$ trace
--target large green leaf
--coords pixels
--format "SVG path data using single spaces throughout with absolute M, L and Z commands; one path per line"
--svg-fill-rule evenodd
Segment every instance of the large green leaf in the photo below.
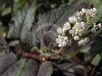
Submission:
M 25 59 L 22 59 L 18 61 L 14 64 L 1 74 L 1 76 L 20 76 L 20 75 L 25 63 Z
M 36 61 L 29 59 L 31 60 L 22 59 L 18 60 L 14 58 L 16 57 L 12 57 L 15 55 L 12 54 L 8 54 L 10 55 L 5 55 L 3 59 L 3 57 L 0 57 L 0 76 L 51 76 L 51 75 L 53 71 L 51 62 L 46 62 L 42 63 L 40 69 L 39 68 L 39 63 L 36 62 Z
M 2 56 L 0 56 L 0 76 L 37 76 L 38 69 L 39 67 L 37 63 L 35 63 L 37 62 L 33 60 L 29 60 L 23 59 L 17 60 L 16 56 L 12 53 Z
M 0 76 L 1 76 L 2 72 L 3 73 L 9 68 L 16 62 L 17 58 L 13 53 L 8 53 L 8 54 L 0 56 Z
M 67 76 L 76 76 L 76 74 L 80 76 L 84 76 L 84 66 L 75 62 L 70 62 L 66 61 L 68 62 L 55 63 L 54 62 L 54 66 L 56 66 L 60 71 L 61 69 L 61 73 L 62 71 L 64 75 Z
M 25 39 L 23 38 L 27 37 L 27 35 L 29 32 L 33 24 L 35 13 L 37 7 L 36 4 L 36 0 L 35 0 L 31 3 L 28 3 L 24 9 L 19 11 L 16 16 L 14 20 L 14 24 L 11 25 L 8 35 L 8 38 L 20 38 L 21 36 L 21 39 Z
M 94 58 L 91 63 L 96 66 L 98 65 L 101 59 L 101 56 L 97 54 Z
M 38 75 L 36 76 L 51 76 L 52 72 L 53 72 L 53 68 L 51 62 L 47 61 L 42 63 L 40 68 L 38 72 Z
M 28 60 L 25 64 L 25 65 L 22 71 L 20 76 L 37 76 L 37 74 L 39 66 L 38 65 L 40 64 L 33 60 Z
M 11 13 L 12 9 L 13 8 L 9 7 L 7 8 L 6 8 L 3 10 L 1 15 L 3 16 L 8 14 Z

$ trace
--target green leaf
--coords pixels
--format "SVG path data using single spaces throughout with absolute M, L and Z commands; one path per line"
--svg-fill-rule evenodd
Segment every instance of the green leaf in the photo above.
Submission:
M 26 62 L 24 67 L 22 71 L 21 72 L 20 76 L 37 76 L 37 74 L 39 66 L 37 65 L 39 65 L 36 61 L 29 59 L 31 60 L 29 60 Z
M 5 8 L 2 12 L 1 15 L 4 16 L 12 12 L 10 11 L 12 10 L 11 7 L 7 7 L 9 8 Z
M 20 43 L 19 40 L 14 40 L 16 41 L 11 41 L 8 45 L 12 47 L 13 47 L 19 44 Z
M 9 53 L 9 54 L 2 56 L 0 56 L 0 76 L 36 76 L 38 71 L 39 66 L 38 65 L 36 62 L 37 61 L 32 60 L 28 60 L 27 62 L 27 60 L 22 58 L 23 59 L 17 60 L 17 58 L 13 53 Z
M 98 65 L 101 59 L 101 57 L 98 53 L 94 58 L 91 63 L 96 66 Z
M 58 64 L 59 63 L 55 63 L 54 66 L 58 67 L 63 73 L 65 76 L 77 76 L 74 74 L 77 74 L 81 76 L 85 76 L 83 75 L 84 73 L 84 66 L 73 62 L 67 62 L 69 61 L 65 62 L 62 61 L 62 62 Z
M 17 58 L 13 53 L 10 53 L 0 56 L 0 75 L 1 76 L 1 74 L 2 74 L 9 68 L 16 62 Z
M 89 52 L 91 48 L 91 46 L 87 46 L 83 48 L 80 50 L 82 53 L 89 53 Z
M 38 72 L 38 75 L 36 76 L 51 76 L 51 75 L 53 71 L 52 65 L 51 62 L 47 61 L 42 63 Z
M 20 76 L 21 73 L 24 67 L 25 63 L 25 59 L 22 59 L 20 60 L 14 64 L 11 68 L 8 69 L 8 73 L 11 69 L 12 71 L 12 69 L 14 66 L 16 70 L 15 70 L 11 73 L 7 75 L 12 76 Z M 5 71 L 5 73 L 4 76 L 6 73 Z M 17 65 L 18 65 L 18 66 L 17 67 Z
M 68 55 L 64 54 L 67 56 L 64 57 L 68 59 L 68 60 L 73 58 L 79 53 L 79 49 L 77 48 L 73 49 L 75 50 L 68 49 L 71 50 L 66 54 Z M 72 48 L 73 48 L 73 47 L 72 46 Z
M 14 20 L 14 24 L 11 25 L 8 35 L 8 38 L 21 38 L 23 41 L 27 36 L 27 35 L 29 32 L 33 24 L 35 13 L 37 8 L 36 3 L 36 1 L 31 2 L 33 3 L 28 3 L 24 9 L 19 11 Z
M 3 76 L 20 76 L 21 72 L 23 69 L 25 63 L 25 59 L 20 59 L 22 60 L 17 61 L 14 65 L 10 66 L 7 70 L 3 72 L 4 73 L 0 75 Z

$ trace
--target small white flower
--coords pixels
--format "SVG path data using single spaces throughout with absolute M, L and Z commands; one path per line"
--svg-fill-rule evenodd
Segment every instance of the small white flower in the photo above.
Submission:
M 64 33 L 63 29 L 59 27 L 58 29 L 57 27 L 57 33 L 60 34 L 64 34 Z
M 96 33 L 96 28 L 92 28 L 91 31 L 92 33 Z
M 87 14 L 91 16 L 92 17 L 96 16 L 97 12 L 97 9 L 95 8 L 91 8 L 93 9 L 88 9 L 88 10 Z
M 97 26 L 99 27 L 97 28 L 102 28 L 102 26 L 100 22 Z
M 71 36 L 76 35 L 80 35 L 81 36 L 85 31 L 86 24 L 83 22 L 76 22 L 76 24 L 71 28 L 73 29 L 68 32 L 71 34 L 73 35 Z M 73 34 L 72 32 L 73 30 Z
M 73 37 L 75 35 L 75 31 L 72 29 L 73 30 L 69 30 L 69 35 L 70 33 Z
M 76 16 L 81 16 L 81 14 L 78 10 L 76 13 Z
M 60 34 L 56 40 L 56 43 L 58 43 L 58 46 L 61 47 L 66 46 L 68 42 L 68 37 L 66 36 L 62 36 Z
M 80 10 L 81 14 L 86 14 L 86 16 L 91 16 L 92 17 L 96 16 L 97 12 L 97 9 L 96 8 L 88 9 L 82 8 L 81 12 Z
M 73 17 L 69 17 L 69 22 L 73 24 L 73 23 L 80 22 L 82 20 L 80 16 L 71 16 Z
M 69 18 L 69 22 L 71 23 L 75 23 L 76 21 L 76 17 L 74 16 L 70 17 Z
M 92 33 L 94 33 L 98 30 L 96 29 L 101 29 L 102 27 L 101 23 L 100 22 L 97 26 L 94 22 L 93 28 L 91 30 Z
M 77 23 L 78 22 L 82 21 L 81 17 L 79 16 L 77 16 L 76 19 Z
M 97 10 L 98 9 L 94 8 L 92 10 L 92 17 L 96 15 L 97 14 Z
M 86 38 L 84 39 L 87 44 L 89 42 L 89 38 Z
M 89 38 L 85 38 L 79 41 L 78 42 L 78 46 L 86 46 L 89 41 Z
M 83 7 L 81 12 L 84 13 L 88 12 L 86 11 L 88 10 L 84 8 Z
M 71 46 L 72 41 L 70 39 L 69 40 L 67 36 L 63 36 L 59 35 L 56 39 L 56 43 L 58 43 L 58 46 L 61 47 L 68 45 Z
M 77 29 L 85 29 L 86 24 L 83 22 L 76 22 L 75 26 L 73 26 Z
M 97 27 L 96 23 L 94 23 L 93 28 L 96 28 Z
M 63 31 L 67 31 L 67 30 L 71 29 L 71 24 L 68 22 L 66 22 L 63 27 Z
M 95 8 L 93 8 L 93 12 L 97 12 L 97 9 Z
M 84 42 L 84 40 L 80 40 L 79 42 L 78 40 L 78 46 L 82 46 Z
M 81 22 L 80 24 L 82 29 L 85 29 L 86 25 L 85 22 Z
M 79 36 L 74 36 L 74 40 L 79 40 Z

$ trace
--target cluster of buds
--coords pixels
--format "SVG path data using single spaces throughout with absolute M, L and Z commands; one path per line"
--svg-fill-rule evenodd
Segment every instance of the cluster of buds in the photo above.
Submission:
M 91 18 L 96 16 L 97 14 L 97 9 L 96 8 L 88 9 L 82 8 L 82 10 L 75 13 L 76 14 L 68 18 L 68 21 L 66 22 L 65 23 L 62 27 L 57 28 L 58 37 L 56 39 L 56 44 L 57 42 L 59 47 L 69 46 L 67 45 L 71 46 L 72 44 L 72 43 L 76 42 L 78 46 L 86 46 L 89 42 L 90 40 L 88 36 L 85 36 L 85 35 L 88 30 L 89 29 L 87 29 L 89 25 L 88 24 L 88 23 L 90 19 Z M 91 29 L 92 32 L 96 32 L 98 28 L 99 30 L 101 28 L 101 24 L 100 22 L 97 26 L 95 23 Z
M 76 15 L 78 16 L 82 15 L 80 16 L 85 16 L 89 18 L 89 17 L 93 17 L 96 16 L 97 12 L 97 9 L 96 8 L 88 9 L 82 8 L 82 10 L 81 11 L 77 11 Z
M 42 56 L 50 57 L 51 55 L 51 49 L 47 48 L 41 48 L 39 51 Z
M 96 33 L 96 31 L 102 28 L 101 23 L 97 24 L 96 26 L 95 22 L 93 28 L 92 26 L 91 32 Z

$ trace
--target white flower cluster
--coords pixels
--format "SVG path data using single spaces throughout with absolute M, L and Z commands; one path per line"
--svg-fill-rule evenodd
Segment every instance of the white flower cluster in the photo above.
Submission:
M 71 36 L 76 36 L 77 35 L 81 36 L 85 31 L 86 27 L 85 29 L 86 25 L 84 22 L 76 22 L 74 26 L 73 26 L 71 30 L 69 30 L 69 33 L 73 35 Z
M 63 35 L 65 35 L 65 32 L 70 29 L 71 29 L 71 26 L 69 22 L 66 22 L 63 27 L 64 28 L 60 28 L 60 26 L 57 30 L 58 34 Z
M 77 12 L 75 15 L 76 16 L 73 16 L 69 17 L 67 22 L 65 22 L 65 24 L 61 27 L 63 28 L 59 27 L 57 30 L 58 36 L 56 39 L 56 43 L 58 43 L 58 46 L 61 47 L 68 45 L 72 46 L 70 45 L 74 42 L 72 41 L 77 42 L 77 45 L 80 46 L 84 46 L 88 44 L 89 40 L 89 38 L 87 37 L 82 36 L 86 33 L 87 29 L 87 23 L 85 21 L 84 22 L 82 18 L 84 14 L 86 17 L 86 18 L 89 17 L 94 17 L 97 13 L 97 9 L 96 8 L 88 9 L 82 8 L 82 10 Z M 95 23 L 91 31 L 94 31 L 95 32 L 97 28 L 101 28 L 101 24 L 96 25 Z
M 66 46 L 67 45 L 71 45 L 71 43 L 72 43 L 70 39 L 69 40 L 67 36 L 58 35 L 58 38 L 56 39 L 56 43 L 59 43 L 59 47 Z
M 78 43 L 78 46 L 83 46 L 87 45 L 88 41 L 89 43 L 89 38 L 83 38 L 85 39 L 81 39 Z
M 97 30 L 102 28 L 102 27 L 101 23 L 97 24 L 97 26 L 94 22 L 94 25 L 91 30 L 92 33 L 96 33 Z
M 96 8 L 88 9 L 82 8 L 82 10 L 76 14 L 81 15 L 79 14 L 84 15 L 91 17 L 96 16 L 97 12 L 97 9 Z

